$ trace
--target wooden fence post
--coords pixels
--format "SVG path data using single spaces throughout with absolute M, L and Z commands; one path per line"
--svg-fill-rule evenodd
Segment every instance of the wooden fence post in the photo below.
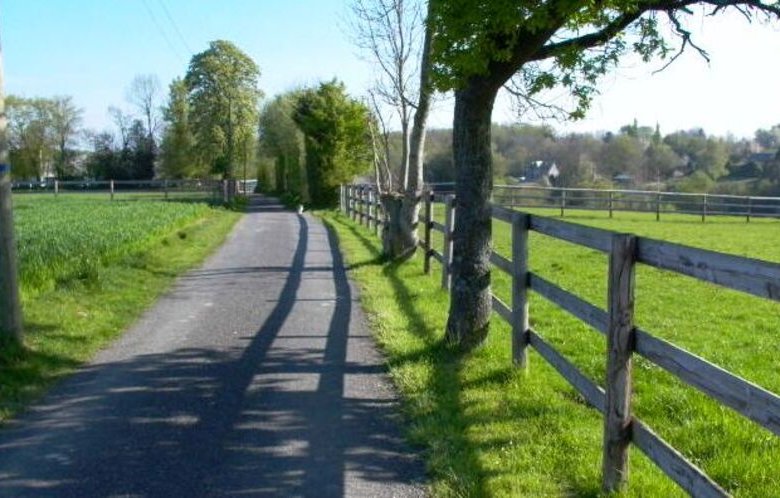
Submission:
M 356 220 L 358 224 L 362 225 L 363 219 L 363 200 L 362 196 L 363 192 L 362 193 L 363 186 L 356 186 L 356 201 L 357 213 Z
M 628 449 L 631 439 L 631 417 L 632 365 L 631 356 L 633 348 L 634 327 L 633 323 L 636 246 L 636 236 L 625 234 L 615 234 L 612 239 L 612 245 L 609 261 L 608 301 L 609 315 L 609 325 L 607 337 L 606 401 L 605 402 L 603 452 L 603 488 L 607 493 L 619 490 L 628 478 Z
M 367 227 L 370 231 L 372 227 L 372 223 L 374 223 L 375 217 L 375 213 L 374 194 L 373 190 L 370 186 L 367 194 L 368 200 L 368 208 Z
M 374 197 L 375 207 L 374 211 L 375 215 L 374 226 L 374 230 L 375 236 L 379 237 L 380 233 L 380 211 L 382 207 L 381 204 L 381 196 L 378 188 Z
M 359 212 L 359 224 L 362 226 L 367 218 L 366 213 L 366 204 L 365 200 L 366 194 L 366 190 L 365 186 L 360 186 L 358 195 L 360 211 Z
M 364 187 L 363 193 L 364 213 L 364 224 L 366 228 L 370 229 L 371 225 L 371 214 L 372 210 L 371 201 L 371 187 Z
M 424 272 L 426 275 L 430 275 L 431 245 L 431 234 L 433 219 L 433 211 L 432 207 L 434 196 L 433 191 L 428 191 L 425 196 L 424 214 L 425 218 L 424 233 Z
M 609 190 L 608 195 L 608 201 L 609 219 L 613 218 L 613 192 Z
M 358 211 L 359 207 L 358 200 L 358 187 L 354 185 L 351 188 L 352 210 L 352 221 L 355 222 L 357 221 Z
M 512 354 L 515 367 L 528 368 L 527 351 L 529 323 L 529 310 L 527 297 L 528 281 L 528 232 L 530 221 L 529 215 L 524 213 L 514 213 L 512 220 L 512 333 Z
M 110 200 L 113 201 L 114 199 L 115 187 L 114 180 L 110 180 Z
M 355 199 L 356 207 L 355 220 L 358 224 L 362 224 L 362 186 L 355 186 Z
M 163 180 L 164 198 L 167 202 L 169 199 L 169 193 L 168 184 L 167 180 Z
M 353 189 L 351 184 L 346 186 L 347 211 L 346 212 L 347 217 L 350 218 L 353 216 Z
M 748 196 L 747 199 L 747 207 L 746 222 L 750 222 L 752 211 L 752 198 Z
M 229 202 L 228 195 L 228 187 L 227 180 L 223 179 L 222 182 L 222 193 L 223 203 L 226 204 Z
M 447 195 L 445 198 L 445 216 L 443 257 L 442 280 L 441 285 L 443 289 L 451 289 L 451 271 L 453 242 L 454 220 L 455 213 L 454 208 L 455 195 Z
M 59 180 L 55 180 L 54 183 L 54 192 L 55 198 L 57 198 L 59 193 Z
M 707 213 L 708 207 L 708 198 L 707 194 L 703 194 L 702 209 L 702 213 L 701 217 L 703 222 L 707 221 L 706 220 Z
M 560 217 L 564 217 L 565 210 L 566 204 L 566 190 L 562 190 L 561 192 L 560 203 Z
M 18 252 L 15 238 L 12 194 L 11 167 L 8 163 L 8 144 L 3 139 L 0 143 L 0 342 L 7 341 L 21 343 L 23 331 L 22 311 L 19 285 Z M 0 114 L 4 117 L 0 122 L 0 135 L 5 136 L 6 126 L 3 87 L 2 68 L 0 65 Z
M 661 195 L 659 191 L 656 196 L 656 221 L 660 221 L 660 219 Z

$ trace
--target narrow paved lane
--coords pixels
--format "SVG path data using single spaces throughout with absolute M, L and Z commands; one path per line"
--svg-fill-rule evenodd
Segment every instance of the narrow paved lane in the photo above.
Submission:
M 404 443 L 398 429 L 397 404 L 333 239 L 317 219 L 284 211 L 269 200 L 257 199 L 225 244 L 201 269 L 189 273 L 121 339 L 76 374 L 59 385 L 35 407 L 0 432 L 0 496 L 157 496 L 176 497 L 237 495 L 258 496 L 423 496 L 423 466 Z

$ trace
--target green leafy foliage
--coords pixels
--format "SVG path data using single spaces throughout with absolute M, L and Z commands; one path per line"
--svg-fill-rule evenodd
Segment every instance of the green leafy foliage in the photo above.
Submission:
M 205 177 L 208 172 L 203 170 L 194 153 L 194 138 L 190 125 L 190 112 L 187 87 L 182 79 L 176 78 L 171 83 L 169 89 L 169 98 L 167 106 L 163 109 L 163 117 L 167 124 L 161 146 L 161 173 L 168 178 Z
M 190 118 L 189 122 L 196 141 L 195 147 L 201 160 L 211 166 L 213 173 L 220 173 L 225 177 L 232 177 L 238 164 L 246 159 L 247 152 L 251 149 L 257 124 L 258 102 L 261 95 L 257 85 L 260 70 L 253 60 L 232 43 L 224 40 L 210 42 L 208 49 L 193 56 L 184 80 L 189 93 Z
M 293 119 L 300 91 L 293 91 L 278 96 L 264 106 L 260 115 L 260 154 L 269 158 L 273 163 L 273 173 L 272 177 L 274 189 L 279 192 L 287 192 L 299 198 L 303 197 L 305 181 L 305 157 L 304 136 Z
M 309 194 L 314 205 L 323 206 L 336 204 L 337 196 L 337 188 L 339 184 L 351 181 L 354 176 L 369 170 L 372 151 L 366 125 L 370 115 L 366 106 L 359 101 L 348 96 L 343 83 L 335 81 L 321 83 L 317 88 L 303 90 L 297 100 L 293 119 L 305 136 L 306 166 Z
M 706 57 L 706 53 L 693 44 L 686 22 L 693 4 L 710 9 L 713 14 L 732 7 L 738 9 L 750 20 L 761 15 L 776 20 L 780 12 L 776 2 L 716 1 L 691 2 L 672 0 L 657 2 L 634 0 L 612 0 L 604 2 L 578 2 L 567 0 L 534 3 L 499 0 L 476 2 L 468 0 L 432 0 L 432 22 L 436 33 L 433 46 L 434 80 L 439 90 L 461 89 L 474 78 L 480 79 L 495 91 L 509 78 L 515 76 L 518 87 L 517 96 L 536 105 L 535 96 L 558 86 L 568 90 L 574 101 L 568 117 L 583 118 L 597 89 L 598 78 L 612 69 L 625 54 L 635 53 L 646 63 L 656 58 L 664 59 L 687 48 L 694 48 Z
M 46 165 L 50 163 L 53 167 L 52 172 L 57 179 L 69 179 L 75 174 L 76 142 L 82 118 L 83 110 L 77 107 L 69 96 L 59 96 L 51 98 L 25 98 L 11 95 L 6 98 L 6 109 L 8 120 L 8 134 L 11 162 L 14 166 L 13 173 L 15 177 L 24 179 L 41 178 L 48 173 Z

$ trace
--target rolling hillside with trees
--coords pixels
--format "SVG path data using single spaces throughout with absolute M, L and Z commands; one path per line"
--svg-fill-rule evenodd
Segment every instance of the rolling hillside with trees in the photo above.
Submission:
M 674 191 L 723 193 L 743 195 L 780 195 L 779 168 L 780 126 L 757 130 L 753 139 L 711 136 L 700 128 L 663 134 L 659 127 L 641 126 L 634 123 L 614 132 L 594 134 L 575 133 L 563 135 L 548 126 L 523 125 L 492 125 L 493 180 L 497 183 L 513 183 L 527 181 L 565 187 L 624 187 L 657 189 Z M 455 178 L 452 160 L 451 130 L 430 130 L 428 134 L 425 171 L 427 182 L 453 182 Z M 535 173 L 540 166 L 548 168 L 554 163 L 561 175 L 553 180 Z

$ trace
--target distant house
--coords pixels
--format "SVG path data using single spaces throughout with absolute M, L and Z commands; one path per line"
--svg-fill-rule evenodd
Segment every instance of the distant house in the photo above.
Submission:
M 777 151 L 772 152 L 764 152 L 754 153 L 749 156 L 748 157 L 745 162 L 748 163 L 752 163 L 758 166 L 763 167 L 768 164 L 773 162 L 777 156 Z
M 745 160 L 729 168 L 731 172 L 730 177 L 735 178 L 753 178 L 761 176 L 762 172 L 766 170 L 766 167 L 772 163 L 778 156 L 778 151 L 772 152 L 758 152 L 750 154 Z
M 550 183 L 554 183 L 557 180 L 561 173 L 555 162 L 551 161 L 546 161 L 539 160 L 533 161 L 524 169 L 522 176 L 517 179 L 523 183 L 535 183 L 541 181 L 546 181 Z
M 620 185 L 628 185 L 633 184 L 634 180 L 633 176 L 629 174 L 625 173 L 621 173 L 613 176 L 613 182 Z

